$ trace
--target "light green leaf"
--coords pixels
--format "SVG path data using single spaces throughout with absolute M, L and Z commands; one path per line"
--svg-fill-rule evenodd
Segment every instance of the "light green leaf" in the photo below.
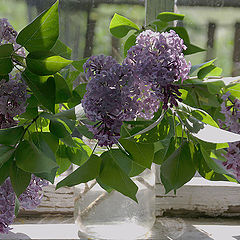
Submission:
M 95 155 L 91 155 L 91 157 L 81 166 L 68 176 L 57 184 L 56 189 L 57 189 L 64 186 L 73 186 L 78 184 L 87 182 L 97 177 L 98 177 L 100 169 L 101 162 L 101 158 Z
M 199 79 L 203 79 L 208 76 L 220 76 L 222 72 L 222 69 L 218 67 L 217 67 L 213 64 L 210 65 L 201 69 L 200 70 L 197 74 L 197 75 Z
M 134 30 L 138 31 L 139 29 L 139 27 L 134 23 L 128 19 L 122 16 L 115 13 L 111 21 L 110 26 L 110 31 L 114 37 L 121 38 L 127 35 L 129 31 Z
M 13 68 L 13 64 L 12 61 L 11 56 L 14 50 L 12 44 L 3 44 L 5 45 L 0 45 L 0 75 L 5 75 L 11 72 Z
M 192 66 L 189 75 L 190 73 L 190 75 L 198 69 L 200 70 L 201 69 L 209 66 L 215 62 L 216 61 L 216 57 L 215 59 L 213 59 L 209 61 L 199 64 L 195 65 Z
M 55 4 L 36 18 L 36 19 L 22 30 L 21 31 L 18 35 L 16 41 L 19 44 L 25 47 L 29 52 L 40 51 L 50 50 L 54 45 L 55 44 L 59 34 L 59 24 L 58 7 L 59 1 L 57 0 Z
M 26 59 L 26 63 L 29 70 L 33 73 L 42 76 L 51 75 L 56 73 L 68 65 L 72 63 L 72 61 L 64 58 L 60 56 L 56 56 L 52 53 L 47 51 L 42 51 L 38 52 L 33 52 L 29 53 Z
M 157 19 L 159 19 L 164 22 L 168 22 L 176 20 L 182 20 L 184 19 L 184 15 L 183 14 L 179 14 L 171 12 L 163 12 L 159 14 L 158 13 Z

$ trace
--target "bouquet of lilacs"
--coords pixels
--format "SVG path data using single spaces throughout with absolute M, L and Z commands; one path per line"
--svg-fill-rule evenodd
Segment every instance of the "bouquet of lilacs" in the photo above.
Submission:
M 214 65 L 214 60 L 193 66 L 184 57 L 204 50 L 192 44 L 184 27 L 172 27 L 172 21 L 183 19 L 183 15 L 171 13 L 160 13 L 155 21 L 141 28 L 125 17 L 115 14 L 110 24 L 110 31 L 116 37 L 121 38 L 129 35 L 124 45 L 124 58 L 121 64 L 109 56 L 99 55 L 76 61 L 71 61 L 71 50 L 58 39 L 59 29 L 58 0 L 53 6 L 41 14 L 18 34 L 6 19 L 0 19 L 0 164 L 0 232 L 8 232 L 19 207 L 30 209 L 38 206 L 42 197 L 41 189 L 49 182 L 53 183 L 56 176 L 66 171 L 72 163 L 79 166 L 76 170 L 57 184 L 57 188 L 64 186 L 72 186 L 95 179 L 103 189 L 109 192 L 116 190 L 136 201 L 137 186 L 130 178 L 138 175 L 155 163 L 161 166 L 160 177 L 167 192 L 178 189 L 190 180 L 197 171 L 206 179 L 232 181 L 238 182 L 240 174 L 239 153 L 239 103 L 238 84 L 225 85 L 221 79 L 211 80 L 208 76 L 221 74 L 221 69 Z M 73 82 L 80 74 L 84 74 L 89 83 L 81 83 L 73 89 Z M 87 139 L 93 139 L 95 145 L 90 149 Z M 196 71 L 196 76 L 190 77 Z

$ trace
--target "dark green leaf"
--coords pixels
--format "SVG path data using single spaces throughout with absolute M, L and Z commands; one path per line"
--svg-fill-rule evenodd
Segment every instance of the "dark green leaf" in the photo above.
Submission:
M 175 190 L 179 188 L 189 181 L 195 175 L 195 171 L 196 171 L 194 166 L 193 161 L 190 150 L 189 143 L 187 142 L 183 142 L 181 146 L 174 152 L 162 163 L 161 168 L 160 170 L 166 181 L 170 184 L 172 189 L 170 190 Z M 166 189 L 166 190 L 170 191 L 169 186 L 169 184 Z
M 53 120 L 53 118 L 50 122 L 49 128 L 50 132 L 58 138 L 63 138 L 68 135 L 69 135 L 69 133 L 65 127 L 62 123 L 56 120 Z
M 54 75 L 56 91 L 56 98 L 55 103 L 63 103 L 68 101 L 68 100 L 72 95 L 71 91 L 68 86 L 64 78 L 58 73 Z
M 43 76 L 51 75 L 56 73 L 68 65 L 72 63 L 72 61 L 64 58 L 60 56 L 56 56 L 52 53 L 47 51 L 46 52 L 42 51 L 40 52 L 33 52 L 29 53 L 26 59 L 26 63 L 29 70 L 33 73 L 38 75 Z
M 125 139 L 120 139 L 120 142 L 127 151 L 128 152 L 130 153 L 134 161 L 138 164 L 146 168 L 150 168 L 153 160 L 154 154 L 154 145 L 150 143 L 139 143 Z
M 86 126 L 87 125 L 80 125 L 82 126 L 77 126 L 76 128 L 80 134 L 81 134 L 89 139 L 93 139 L 94 138 L 94 134 L 91 132 L 89 130 Z
M 73 61 L 72 64 L 76 70 L 78 70 L 80 72 L 84 72 L 83 66 L 86 62 L 88 59 L 89 58 L 85 58 L 77 61 Z
M 104 162 L 104 160 L 109 158 L 115 162 L 128 176 L 130 172 L 131 172 L 133 164 L 133 163 L 132 159 L 120 150 L 118 149 L 114 149 L 104 152 L 101 156 L 101 158 Z
M 58 55 L 64 58 L 70 59 L 71 57 L 72 49 L 67 46 L 61 41 L 58 39 L 55 44 L 51 49 L 51 52 L 55 53 L 54 54 L 54 55 Z
M 12 44 L 2 44 L 4 45 L 0 45 L 0 75 L 5 75 L 11 72 L 13 68 L 13 64 L 11 58 L 11 56 L 14 50 Z
M 58 7 L 59 1 L 57 0 L 55 4 L 36 18 L 36 19 L 22 30 L 21 31 L 18 35 L 16 42 L 21 45 L 25 47 L 29 52 L 49 50 L 53 47 L 56 42 L 57 39 L 59 34 L 59 24 Z
M 24 131 L 24 127 L 20 126 L 19 127 L 15 127 L 3 129 L 0 129 L 0 144 L 10 145 L 14 145 L 20 140 L 23 135 Z
M 56 189 L 57 189 L 64 186 L 73 186 L 78 184 L 87 182 L 94 179 L 94 178 L 98 177 L 100 169 L 101 162 L 101 158 L 95 155 L 91 155 L 91 157 L 81 166 L 68 176 L 57 184 Z
M 167 27 L 168 27 L 168 23 L 160 20 L 155 20 L 151 22 L 150 25 L 151 26 L 154 28 L 156 28 L 157 31 L 160 32 Z
M 126 196 L 130 197 L 132 199 L 137 202 L 136 194 L 138 189 L 136 185 L 128 176 L 116 162 L 110 157 L 105 157 L 102 162 L 101 171 L 99 177 L 102 183 L 118 191 Z
M 168 22 L 176 20 L 182 20 L 184 19 L 184 15 L 183 14 L 179 14 L 171 12 L 163 12 L 159 14 L 158 13 L 157 19 L 160 19 L 161 21 Z
M 68 102 L 69 107 L 73 107 L 79 104 L 81 104 L 81 100 L 82 100 L 85 93 L 86 93 L 86 89 L 87 83 L 83 83 L 79 84 L 73 91 L 72 94 L 72 98 L 69 99 Z
M 111 21 L 110 26 L 110 31 L 114 37 L 121 38 L 127 35 L 130 30 L 139 30 L 139 27 L 134 23 L 128 19 L 115 13 Z
M 133 46 L 135 45 L 136 41 L 136 36 L 137 38 L 136 34 L 132 34 L 132 36 L 131 34 L 125 42 L 124 47 L 124 57 L 128 56 L 127 55 L 128 50 Z
M 0 184 L 1 186 L 4 182 L 9 176 L 10 169 L 12 164 L 13 158 L 10 158 L 8 161 L 3 164 L 0 168 Z
M 49 110 L 54 113 L 55 111 L 55 82 L 53 77 L 51 76 L 39 76 L 30 72 L 27 68 L 22 74 L 23 77 L 26 82 L 39 102 L 40 103 Z
M 15 155 L 17 166 L 23 170 L 27 172 L 36 173 L 43 173 L 41 172 L 51 173 L 52 169 L 54 169 L 58 167 L 58 165 L 52 159 L 48 157 L 42 152 L 32 143 L 26 140 L 25 140 L 19 144 L 15 152 Z
M 1 168 L 3 164 L 9 160 L 12 156 L 15 150 L 16 149 L 8 146 L 2 145 L 0 145 L 0 168 Z
M 206 51 L 206 50 L 202 48 L 197 46 L 190 43 L 186 43 L 186 45 L 187 49 L 185 50 L 183 50 L 183 54 L 185 55 L 189 55 L 201 52 Z
M 17 197 L 21 195 L 25 190 L 28 186 L 30 182 L 31 178 L 31 173 L 26 172 L 22 170 L 16 166 L 16 162 L 14 160 L 10 169 L 10 174 L 11 184 L 13 188 L 15 193 L 16 193 Z

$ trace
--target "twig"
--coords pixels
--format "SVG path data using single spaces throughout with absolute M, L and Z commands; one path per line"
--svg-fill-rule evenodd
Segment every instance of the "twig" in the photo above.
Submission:
M 103 193 L 98 197 L 81 212 L 80 213 L 80 217 L 87 217 L 92 210 L 102 202 L 106 199 L 110 197 L 114 191 L 110 192 L 112 193 L 105 192 Z

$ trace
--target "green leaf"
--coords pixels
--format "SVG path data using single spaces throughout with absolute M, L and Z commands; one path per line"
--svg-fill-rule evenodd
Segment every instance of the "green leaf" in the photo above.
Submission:
M 181 146 L 175 151 L 162 163 L 160 171 L 164 177 L 164 181 L 165 179 L 171 186 L 171 190 L 175 190 L 179 188 L 192 179 L 192 178 L 195 174 L 195 170 L 196 171 L 194 166 L 193 161 L 190 150 L 189 143 L 185 141 L 186 142 L 183 142 Z M 170 192 L 169 186 L 167 186 L 166 190 Z
M 15 150 L 15 148 L 3 145 L 0 145 L 0 168 L 1 168 L 3 164 L 9 160 L 12 156 Z
M 31 173 L 26 172 L 22 170 L 16 166 L 16 162 L 14 160 L 10 169 L 10 176 L 11 184 L 13 188 L 15 193 L 16 193 L 17 197 L 21 195 L 25 190 L 28 186 L 30 182 L 31 178 Z
M 102 161 L 101 171 L 99 177 L 102 183 L 118 191 L 126 196 L 130 197 L 132 199 L 137 202 L 136 194 L 138 189 L 137 185 L 133 182 L 117 163 L 108 155 L 105 155 Z
M 226 90 L 230 92 L 232 96 L 234 96 L 236 98 L 240 98 L 240 83 L 238 83 L 234 84 L 232 87 L 232 85 L 226 88 Z
M 90 131 L 89 130 L 86 126 L 87 125 L 80 125 L 82 126 L 77 126 L 76 128 L 80 134 L 81 134 L 89 139 L 93 139 L 94 138 L 94 134 Z
M 185 55 L 189 55 L 201 52 L 206 51 L 206 50 L 202 48 L 197 46 L 190 43 L 187 43 L 186 45 L 187 49 L 185 50 L 183 50 L 183 54 Z
M 74 68 L 80 72 L 84 72 L 83 66 L 86 62 L 88 59 L 89 58 L 85 58 L 77 61 L 74 61 L 72 62 L 72 66 L 74 66 Z
M 86 89 L 87 83 L 82 83 L 80 84 L 73 90 L 72 95 L 72 99 L 71 97 L 68 101 L 68 105 L 69 107 L 73 107 L 79 104 L 81 104 L 81 100 L 82 100 L 85 93 L 86 93 Z
M 56 161 L 59 167 L 57 171 L 58 176 L 59 175 L 66 171 L 70 166 L 71 165 L 71 161 L 69 161 L 67 153 L 67 146 L 63 144 L 60 144 L 58 149 L 56 153 Z
M 27 69 L 25 69 L 25 70 L 22 74 L 23 77 L 26 82 L 39 102 L 41 104 L 49 110 L 54 113 L 55 111 L 55 82 L 53 77 L 51 76 L 39 76 L 35 74 L 34 74 Z
M 136 36 L 137 38 L 136 34 L 132 34 L 132 36 L 131 34 L 125 42 L 124 47 L 124 57 L 128 56 L 127 55 L 128 50 L 133 46 L 135 45 L 136 41 Z
M 31 119 L 35 119 L 33 118 L 37 117 L 38 113 L 38 102 L 35 96 L 33 95 L 32 95 L 27 99 L 26 106 L 27 104 L 26 111 L 24 113 L 20 115 L 22 117 L 20 118 Z
M 58 55 L 64 58 L 70 59 L 71 58 L 72 50 L 72 49 L 67 46 L 61 41 L 58 39 L 55 44 L 51 49 L 51 53 L 52 52 L 55 54 L 53 55 Z
M 206 82 L 209 93 L 214 94 L 219 94 L 222 88 L 226 86 L 225 85 L 223 81 L 221 80 L 216 80 L 214 81 L 204 81 Z
M 198 69 L 201 69 L 209 66 L 215 62 L 217 60 L 215 59 L 217 58 L 213 59 L 209 61 L 199 64 L 195 65 L 192 66 L 189 75 L 190 73 L 190 75 Z
M 115 13 L 110 23 L 110 31 L 114 37 L 121 38 L 127 35 L 129 31 L 134 30 L 139 30 L 139 27 L 134 23 L 128 19 L 122 16 Z
M 11 72 L 14 66 L 12 62 L 11 56 L 14 50 L 12 44 L 3 44 L 5 45 L 0 45 L 0 75 L 5 75 Z
M 119 143 L 120 142 L 122 144 L 126 151 L 130 153 L 132 157 L 135 162 L 143 167 L 151 169 L 150 168 L 153 160 L 154 154 L 154 145 L 151 143 L 139 143 L 125 139 L 120 139 Z
M 121 150 L 117 149 L 111 149 L 111 150 L 104 152 L 101 156 L 102 160 L 110 158 L 112 160 L 125 172 L 128 176 L 132 169 L 133 163 L 132 159 L 130 158 L 124 153 Z
M 220 76 L 222 72 L 222 69 L 218 67 L 217 67 L 213 64 L 212 64 L 208 66 L 203 68 L 199 71 L 197 75 L 199 79 L 203 79 L 208 76 Z
M 64 78 L 58 73 L 54 75 L 56 91 L 56 96 L 55 103 L 63 103 L 68 101 L 68 100 L 72 95 L 71 91 L 68 86 Z
M 229 172 L 228 171 L 224 169 L 225 168 L 213 160 L 214 159 L 210 157 L 211 155 L 211 150 L 207 149 L 209 148 L 207 147 L 212 145 L 207 145 L 207 143 L 201 142 L 200 141 L 200 146 L 201 152 L 209 168 L 215 172 L 219 174 L 229 174 Z
M 182 20 L 184 19 L 184 15 L 183 14 L 179 14 L 171 12 L 163 12 L 159 14 L 158 13 L 157 19 L 159 19 L 164 22 L 168 22 L 176 20 Z
M 3 164 L 0 168 L 0 184 L 1 186 L 4 182 L 9 176 L 10 169 L 12 164 L 13 158 L 10 158 L 8 161 Z
M 25 140 L 19 144 L 15 152 L 15 155 L 17 166 L 23 170 L 27 172 L 34 173 L 40 173 L 44 172 L 47 173 L 51 173 L 52 169 L 54 169 L 58 167 L 58 165 L 52 159 L 48 157 L 42 152 L 32 143 L 26 140 Z
M 50 158 L 54 161 L 56 162 L 55 155 L 56 152 L 58 148 L 58 144 L 59 144 L 58 140 L 54 135 L 49 132 L 33 132 L 30 137 L 33 142 L 41 152 L 43 152 L 46 156 Z
M 33 73 L 42 76 L 51 75 L 56 73 L 68 65 L 72 63 L 72 61 L 64 58 L 60 56 L 56 56 L 52 53 L 47 51 L 42 51 L 38 52 L 33 52 L 29 53 L 26 59 L 26 63 L 29 70 Z
M 153 20 L 155 21 L 150 22 L 150 24 L 148 24 L 154 28 L 156 28 L 157 31 L 160 32 L 167 27 L 168 27 L 168 23 L 163 21 L 157 20 Z
M 14 145 L 20 140 L 23 135 L 24 131 L 24 127 L 20 126 L 16 127 L 8 128 L 4 129 L 0 129 L 0 144 L 10 145 Z
M 21 31 L 18 35 L 16 41 L 19 44 L 25 47 L 29 52 L 40 51 L 50 50 L 54 45 L 59 35 L 59 24 L 58 7 L 59 1 L 55 1 L 57 2 L 47 10 L 45 11 L 40 15 L 31 23 L 22 30 Z
M 81 183 L 85 183 L 89 181 L 98 177 L 100 169 L 101 162 L 101 158 L 96 155 L 93 154 L 85 163 L 68 176 L 57 184 L 56 189 L 57 189 L 64 186 L 73 186 Z
M 17 217 L 19 212 L 20 204 L 20 203 L 17 197 L 15 199 L 15 209 L 14 213 L 15 211 L 15 216 Z

